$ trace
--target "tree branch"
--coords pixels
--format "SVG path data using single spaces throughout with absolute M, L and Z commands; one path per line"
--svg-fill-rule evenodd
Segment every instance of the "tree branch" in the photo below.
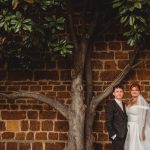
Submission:
M 14 93 L 8 94 L 0 93 L 0 97 L 1 96 L 9 100 L 14 100 L 20 98 L 32 98 L 38 100 L 47 104 L 48 104 L 56 109 L 67 119 L 69 118 L 68 115 L 69 117 L 68 109 L 65 105 L 61 104 L 58 100 L 46 97 L 45 95 L 39 93 L 25 92 L 16 92 Z
M 91 102 L 91 106 L 95 109 L 101 101 L 111 94 L 112 90 L 113 92 L 113 87 L 120 83 L 126 76 L 131 70 L 138 66 L 141 62 L 139 62 L 135 64 L 133 63 L 135 63 L 135 59 L 138 53 L 139 49 L 139 47 L 135 47 L 132 58 L 130 59 L 129 64 L 128 63 L 122 71 L 110 85 L 105 89 L 103 93 L 93 98 L 93 100 Z

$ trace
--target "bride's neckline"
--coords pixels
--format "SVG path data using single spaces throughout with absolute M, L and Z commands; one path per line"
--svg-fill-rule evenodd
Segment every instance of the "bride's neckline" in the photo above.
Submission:
M 130 108 L 134 106 L 138 106 L 138 104 L 136 103 L 132 104 L 134 105 L 127 106 L 125 107 L 129 109 Z

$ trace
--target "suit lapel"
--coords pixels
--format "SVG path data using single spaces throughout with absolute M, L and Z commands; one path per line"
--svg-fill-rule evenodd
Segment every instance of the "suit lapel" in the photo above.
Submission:
M 115 100 L 114 99 L 114 104 L 116 108 L 117 109 L 118 109 L 123 117 L 125 116 L 125 109 L 123 104 L 123 107 L 124 111 L 122 110 Z

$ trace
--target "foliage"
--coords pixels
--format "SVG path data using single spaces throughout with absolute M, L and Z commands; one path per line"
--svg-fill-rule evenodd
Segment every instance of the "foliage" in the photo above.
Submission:
M 44 50 L 48 50 L 53 53 L 58 54 L 64 57 L 72 53 L 73 45 L 69 41 L 65 33 L 65 17 L 60 12 L 64 10 L 65 5 L 65 1 L 61 0 L 11 0 L 13 1 L 7 0 L 0 0 L 0 31 L 3 38 L 4 39 L 0 46 L 0 50 L 1 56 L 5 56 L 4 60 L 12 58 L 12 52 L 14 55 L 15 59 L 20 59 L 20 63 L 24 60 L 30 58 L 25 54 L 27 50 L 40 49 Z
M 125 35 L 128 39 L 128 41 L 127 41 L 130 46 L 134 46 L 137 43 L 141 42 L 146 34 L 147 32 L 147 28 L 149 27 L 150 23 L 150 1 L 148 0 L 113 0 L 113 8 L 117 8 L 119 11 L 121 25 L 122 23 L 125 28 L 126 26 L 128 31 L 124 33 L 124 37 Z

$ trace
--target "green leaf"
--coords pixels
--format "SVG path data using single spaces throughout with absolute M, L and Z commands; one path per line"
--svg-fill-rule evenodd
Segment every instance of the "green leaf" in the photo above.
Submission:
M 4 26 L 4 22 L 1 22 L 0 24 L 0 28 Z
M 123 23 L 127 20 L 128 16 L 124 16 L 126 17 L 122 17 L 120 21 L 122 23 Z
M 13 9 L 16 9 L 19 3 L 19 0 L 12 0 L 12 5 Z
M 142 4 L 140 2 L 136 2 L 135 4 L 134 2 L 134 7 L 141 9 L 142 8 Z
M 129 21 L 129 23 L 132 27 L 133 23 L 134 25 L 135 19 L 133 16 L 130 16 Z
M 116 3 L 115 3 L 111 6 L 114 8 L 120 7 L 122 4 L 122 2 L 118 2 Z
M 75 47 L 71 44 L 67 44 L 66 47 L 67 49 L 71 49 Z

